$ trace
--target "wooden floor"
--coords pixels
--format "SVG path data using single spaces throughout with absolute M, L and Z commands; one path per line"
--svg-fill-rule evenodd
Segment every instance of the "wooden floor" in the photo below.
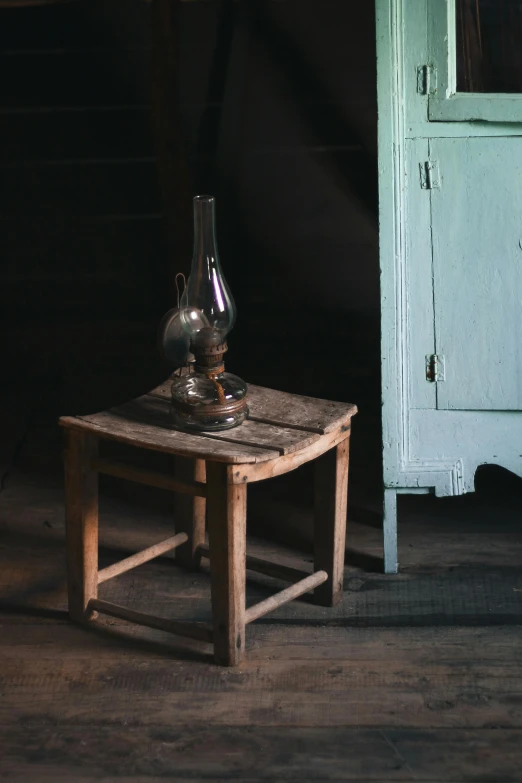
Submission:
M 403 499 L 400 511 L 400 575 L 382 576 L 379 500 L 351 504 L 344 599 L 334 610 L 317 607 L 305 599 L 290 604 L 248 627 L 246 663 L 232 670 L 214 666 L 207 646 L 100 617 L 88 630 L 71 625 L 66 614 L 63 508 L 58 428 L 32 426 L 24 436 L 4 473 L 0 504 L 0 779 L 8 781 L 208 781 L 465 781 L 504 783 L 522 780 L 522 496 L 520 481 L 493 470 L 481 477 L 477 495 L 445 500 L 417 497 Z M 251 550 L 296 566 L 311 565 L 309 477 L 263 483 L 251 494 Z M 183 573 L 166 556 L 101 586 L 101 596 L 134 608 L 174 618 L 205 620 L 210 619 L 208 562 L 199 573 Z M 136 488 L 114 479 L 102 483 L 101 566 L 114 562 L 127 553 L 168 536 L 172 530 L 171 498 L 160 491 Z M 251 574 L 248 602 L 267 596 L 279 584 Z M 300 548 L 283 544 L 290 537 Z

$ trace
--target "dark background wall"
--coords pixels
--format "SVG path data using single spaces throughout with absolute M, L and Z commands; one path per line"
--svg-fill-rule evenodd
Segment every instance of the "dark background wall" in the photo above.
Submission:
M 343 0 L 274 0 L 226 2 L 204 1 L 180 3 L 180 101 L 191 194 L 210 190 L 218 199 L 218 238 L 224 270 L 236 298 L 239 316 L 230 340 L 229 367 L 251 381 L 288 390 L 357 402 L 361 411 L 355 434 L 352 479 L 379 476 L 379 355 L 376 126 L 377 122 L 373 3 L 348 3 Z M 0 9 L 1 78 L 0 83 L 0 255 L 3 273 L 0 297 L 6 384 L 25 393 L 33 406 L 49 400 L 52 414 L 97 409 L 145 391 L 164 379 L 168 372 L 156 355 L 155 334 L 160 317 L 173 304 L 169 284 L 173 269 L 186 268 L 188 259 L 167 242 L 167 223 L 157 176 L 155 139 L 149 109 L 151 90 L 151 6 L 139 0 L 85 0 L 43 7 Z

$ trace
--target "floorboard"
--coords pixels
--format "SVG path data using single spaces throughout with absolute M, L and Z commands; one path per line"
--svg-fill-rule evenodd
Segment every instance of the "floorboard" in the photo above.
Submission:
M 178 781 L 287 781 L 383 783 L 389 781 L 508 783 L 522 780 L 522 542 L 520 485 L 495 476 L 477 496 L 440 501 L 430 498 L 406 498 L 401 507 L 400 537 L 401 573 L 392 577 L 382 575 L 378 500 L 351 507 L 343 602 L 334 609 L 319 608 L 305 598 L 281 608 L 248 627 L 246 661 L 234 670 L 214 666 L 209 646 L 102 616 L 84 628 L 70 624 L 66 611 L 64 527 L 59 433 L 26 420 L 9 428 L 11 444 L 18 444 L 18 430 L 24 428 L 21 446 L 5 448 L 8 469 L 0 499 L 0 778 L 9 781 L 89 781 L 141 783 L 170 779 Z M 253 497 L 249 547 L 252 554 L 311 571 L 311 515 L 306 473 L 286 484 L 265 482 Z M 168 555 L 102 585 L 100 596 L 132 608 L 178 619 L 210 620 L 208 561 L 198 573 L 182 572 Z M 100 564 L 107 565 L 172 534 L 174 519 L 169 495 L 111 480 L 102 482 Z M 248 604 L 261 599 L 282 586 L 277 580 L 249 573 Z

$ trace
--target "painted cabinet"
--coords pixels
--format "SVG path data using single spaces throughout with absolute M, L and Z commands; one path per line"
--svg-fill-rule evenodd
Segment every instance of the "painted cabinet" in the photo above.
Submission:
M 522 476 L 522 56 L 522 4 L 513 0 L 377 0 L 381 300 L 382 306 L 383 425 L 385 571 L 397 571 L 397 493 L 433 493 L 442 496 L 474 491 L 475 472 L 480 464 L 497 463 Z

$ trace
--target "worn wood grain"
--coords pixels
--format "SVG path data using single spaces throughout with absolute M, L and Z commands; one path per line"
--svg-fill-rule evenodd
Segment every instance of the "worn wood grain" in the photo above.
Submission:
M 242 425 L 236 428 L 220 432 L 205 433 L 205 437 L 227 442 L 276 450 L 281 454 L 288 454 L 304 448 L 318 440 L 319 436 L 311 433 L 251 420 L 247 419 Z M 152 393 L 141 398 L 128 406 L 124 406 L 125 411 L 138 418 L 145 417 L 150 422 L 155 421 L 161 426 L 165 426 L 165 421 L 168 417 L 168 405 L 170 401 L 170 390 L 168 396 Z
M 357 406 L 348 403 L 336 402 L 292 394 L 249 384 L 248 389 L 249 418 L 254 421 L 286 428 L 293 428 L 303 432 L 322 434 L 329 433 L 351 419 L 357 412 Z M 154 389 L 150 394 L 167 399 L 170 395 L 169 383 L 164 383 Z
M 349 455 L 350 439 L 346 438 L 335 448 L 322 455 L 314 464 L 315 472 L 314 537 L 314 567 L 316 571 L 324 569 L 329 578 L 314 591 L 314 600 L 319 604 L 325 606 L 334 606 L 341 600 L 343 592 L 346 535 Z
M 174 499 L 175 507 L 175 529 L 179 532 L 184 532 L 188 538 L 187 542 L 177 549 L 175 554 L 176 562 L 187 568 L 198 568 L 201 556 L 198 548 L 205 542 L 206 514 L 206 501 L 204 497 L 193 497 L 177 494 Z M 196 460 L 177 457 L 175 461 L 175 468 L 176 478 L 188 482 L 192 481 L 202 485 L 206 480 L 206 464 L 204 460 Z
M 319 440 L 320 436 L 302 431 L 255 421 L 249 418 L 239 427 L 224 432 L 208 434 L 207 436 L 228 442 L 267 448 L 278 451 L 282 455 L 290 454 L 305 448 Z
M 271 666 L 275 662 L 287 662 L 289 666 L 313 666 L 316 661 L 332 664 L 341 661 L 360 673 L 382 670 L 382 665 L 401 663 L 403 672 L 410 671 L 412 677 L 436 666 L 449 667 L 458 676 L 471 676 L 469 650 L 473 650 L 473 663 L 483 670 L 497 671 L 499 678 L 505 665 L 514 677 L 520 664 L 519 651 L 522 641 L 522 626 L 389 628 L 345 628 L 302 624 L 284 624 L 271 622 L 252 624 L 247 638 L 249 672 L 259 665 Z M 9 630 L 1 636 L 0 659 L 8 665 L 15 661 L 19 672 L 37 673 L 38 667 L 56 683 L 62 676 L 53 663 L 59 660 L 65 666 L 69 660 L 75 668 L 95 660 L 101 668 L 122 660 L 138 669 L 146 664 L 149 673 L 158 667 L 171 672 L 185 669 L 185 659 L 166 658 L 165 651 L 176 642 L 173 636 L 136 625 L 124 625 L 129 644 L 122 650 L 120 633 L 123 625 L 100 616 L 95 626 L 101 633 L 88 633 L 85 628 L 70 623 L 64 613 L 62 621 L 52 618 L 40 623 L 2 623 Z M 216 678 L 223 680 L 225 670 L 208 665 Z M 232 681 L 239 670 L 231 670 Z
M 250 607 L 246 610 L 245 619 L 245 623 L 250 623 L 256 620 L 286 603 L 312 590 L 328 580 L 328 574 L 324 571 L 317 571 L 312 574 L 297 582 L 289 587 Z
M 394 627 L 398 628 L 432 626 L 440 634 L 452 626 L 478 627 L 486 625 L 515 627 L 522 612 L 522 599 L 519 562 L 520 552 L 520 533 L 508 535 L 492 530 L 490 534 L 458 533 L 440 538 L 441 519 L 434 515 L 429 521 L 429 529 L 438 533 L 430 535 L 420 521 L 405 529 L 403 544 L 410 557 L 408 572 L 392 579 L 377 573 L 366 573 L 348 566 L 345 573 L 345 600 L 332 610 L 298 601 L 279 609 L 273 619 L 291 624 L 337 625 L 346 629 Z M 66 608 L 63 510 L 47 502 L 48 493 L 42 491 L 41 500 L 28 504 L 26 494 L 22 502 L 13 504 L 12 493 L 4 493 L 2 519 L 7 528 L 0 541 L 0 614 L 3 623 L 40 622 L 39 618 L 30 614 L 31 609 Z M 158 560 L 116 580 L 110 586 L 112 600 L 141 609 L 151 608 L 159 614 L 165 612 L 186 619 L 208 619 L 208 576 L 204 573 L 185 579 L 182 571 L 166 560 Z M 144 527 L 144 511 L 123 502 L 105 507 L 100 554 L 104 566 L 172 533 L 172 518 L 170 509 L 164 518 L 154 515 L 152 505 L 149 521 Z M 281 560 L 276 549 L 249 538 L 251 554 L 305 570 L 310 567 L 310 554 L 283 549 Z M 250 600 L 266 598 L 266 588 L 257 585 L 263 577 L 253 576 L 248 585 Z M 374 539 L 364 539 L 364 528 L 353 524 L 352 538 L 363 551 Z M 433 557 L 440 552 L 444 557 L 444 568 L 433 569 Z M 14 606 L 27 607 L 27 612 L 14 613 Z M 498 514 L 491 512 L 495 526 L 499 528 Z M 420 565 L 412 566 L 416 551 Z M 43 520 L 51 520 L 52 528 L 43 525 Z M 450 524 L 459 526 L 456 516 Z M 419 531 L 412 540 L 414 528 Z M 1 611 L 4 605 L 12 611 Z M 54 494 L 61 492 L 57 484 Z
M 303 428 L 294 428 L 288 427 L 282 422 L 276 425 L 255 419 L 250 414 L 248 419 L 238 428 L 222 432 L 212 433 L 207 433 L 206 437 L 249 445 L 264 447 L 278 450 L 280 454 L 289 454 L 306 447 L 318 440 L 318 435 Z M 170 399 L 170 392 L 168 385 L 164 384 L 152 391 L 150 396 L 163 399 Z M 253 403 L 253 409 L 249 399 L 250 411 L 255 410 L 255 399 Z
M 206 488 L 204 482 L 196 480 L 192 478 L 185 481 L 178 477 L 172 477 L 155 472 L 136 468 L 129 464 L 116 462 L 111 460 L 98 458 L 92 462 L 92 467 L 100 473 L 159 488 L 178 493 L 204 498 L 206 493 Z
M 212 630 L 210 627 L 163 618 L 140 612 L 100 599 L 92 598 L 89 603 L 92 608 L 107 615 L 131 622 L 166 631 L 166 632 L 206 642 L 211 642 L 213 637 Z
M 101 570 L 98 573 L 98 582 L 99 584 L 128 571 L 161 555 L 174 550 L 179 546 L 187 542 L 188 538 L 187 534 L 182 532 L 135 554 Z
M 91 463 L 97 454 L 97 440 L 92 434 L 70 431 L 67 435 L 67 441 L 65 455 L 65 505 L 67 557 L 68 602 L 70 617 L 77 621 L 83 621 L 89 614 L 88 605 L 90 600 L 97 597 L 98 571 L 98 489 L 97 474 L 91 467 Z
M 0 724 L 9 723 L 15 713 L 24 721 L 35 720 L 66 721 L 72 724 L 82 723 L 88 715 L 91 725 L 110 725 L 149 726 L 159 723 L 175 727 L 199 722 L 203 714 L 207 726 L 358 727 L 458 728 L 463 729 L 501 727 L 508 729 L 522 729 L 521 689 L 513 691 L 514 681 L 509 679 L 504 688 L 501 677 L 481 683 L 479 691 L 465 680 L 450 685 L 444 680 L 422 687 L 422 683 L 392 684 L 381 678 L 374 687 L 365 683 L 359 690 L 354 679 L 352 687 L 321 689 L 303 694 L 307 681 L 294 682 L 293 690 L 286 690 L 284 684 L 274 689 L 262 687 L 251 691 L 239 689 L 235 692 L 206 690 L 200 692 L 170 690 L 168 676 L 160 686 L 151 688 L 147 677 L 123 675 L 121 681 L 129 684 L 124 688 L 112 690 L 110 685 L 113 672 L 107 672 L 104 688 L 92 689 L 88 681 L 79 680 L 76 690 L 64 690 L 60 687 L 40 692 L 35 688 L 35 677 L 26 690 L 17 687 L 14 693 L 7 692 L 0 705 Z M 81 700 L 77 698 L 79 689 L 82 694 Z
M 329 433 L 350 420 L 357 412 L 356 406 L 350 404 L 317 399 L 299 395 L 290 394 L 249 384 L 248 395 L 251 419 L 321 434 Z
M 146 424 L 109 412 L 79 417 L 61 417 L 60 422 L 61 426 L 93 433 L 108 439 L 136 446 L 186 457 L 207 459 L 232 464 L 264 461 L 278 456 L 278 451 L 227 443 L 201 436 L 195 436 L 176 431 L 166 426 L 162 429 L 156 424 Z
M 261 558 L 252 556 L 247 554 L 246 559 L 246 569 L 272 577 L 277 579 L 281 579 L 287 581 L 296 581 L 310 576 L 310 573 L 275 562 L 271 562 Z M 208 545 L 204 544 L 200 546 L 200 552 L 202 556 L 209 558 L 209 549 Z
M 243 659 L 245 646 L 245 587 L 246 555 L 246 515 L 247 489 L 246 485 L 235 486 L 227 483 L 227 467 L 210 461 L 207 465 L 208 504 L 207 509 L 211 577 L 211 589 L 214 635 L 214 653 L 216 661 L 224 665 L 235 665 Z
M 53 694 L 64 697 L 81 689 L 93 695 L 112 693 L 116 702 L 120 697 L 127 703 L 135 693 L 142 693 L 145 700 L 162 690 L 180 699 L 184 693 L 224 695 L 256 693 L 297 695 L 304 690 L 318 698 L 352 691 L 352 698 L 363 699 L 365 691 L 372 702 L 380 689 L 388 689 L 382 704 L 389 702 L 390 710 L 397 694 L 414 693 L 421 696 L 435 726 L 455 719 L 471 705 L 477 707 L 486 721 L 490 702 L 512 707 L 511 720 L 520 721 L 521 665 L 512 646 L 506 661 L 483 661 L 477 658 L 471 671 L 468 660 L 450 657 L 444 662 L 421 656 L 415 637 L 411 637 L 415 651 L 411 657 L 406 650 L 400 658 L 396 647 L 398 634 L 382 634 L 382 640 L 390 642 L 387 658 L 371 647 L 371 634 L 360 635 L 369 657 L 364 661 L 361 654 L 353 660 L 341 651 L 338 630 L 336 644 L 337 655 L 316 653 L 313 657 L 300 659 L 294 653 L 291 634 L 279 631 L 279 648 L 269 647 L 271 654 L 252 661 L 248 657 L 240 667 L 228 670 L 214 666 L 207 648 L 186 647 L 193 651 L 190 662 L 191 676 L 187 676 L 188 654 L 182 659 L 167 655 L 151 644 L 128 644 L 123 655 L 116 645 L 118 635 L 108 633 L 113 626 L 107 626 L 107 634 L 92 634 L 90 625 L 83 633 L 88 648 L 83 651 L 79 635 L 74 646 L 53 656 L 50 649 L 44 649 L 40 657 L 16 655 L 18 647 L 13 647 L 10 654 L 2 656 L 2 692 L 9 703 L 18 694 L 25 703 L 33 691 L 45 701 Z M 200 634 L 190 638 L 209 640 L 207 627 L 172 622 L 181 630 L 199 630 Z M 448 692 L 448 703 L 442 704 L 434 700 L 444 689 Z M 165 625 L 158 629 L 170 635 L 167 618 L 154 618 Z M 74 642 L 74 635 L 61 631 L 59 639 Z M 151 635 L 144 631 L 134 636 L 136 642 Z M 110 603 L 98 601 L 100 606 L 112 611 Z M 401 718 L 409 725 L 405 711 Z M 100 656 L 93 654 L 98 647 L 101 652 Z M 255 624 L 250 630 L 255 634 Z
M 222 443 L 236 442 L 257 452 L 262 444 L 268 449 L 278 448 L 279 456 L 272 468 L 276 475 L 306 462 L 336 444 L 335 438 L 342 438 L 342 445 L 333 453 L 338 456 L 335 465 L 345 466 L 345 470 L 331 470 L 332 478 L 324 494 L 325 508 L 330 509 L 329 489 L 333 491 L 335 535 L 325 536 L 320 552 L 337 544 L 336 554 L 328 558 L 329 573 L 318 567 L 315 572 L 277 594 L 256 603 L 245 612 L 246 522 L 246 469 L 240 469 L 240 481 L 235 481 L 228 465 L 208 460 L 206 491 L 209 533 L 212 607 L 214 632 L 214 654 L 217 662 L 226 665 L 234 665 L 240 662 L 244 653 L 246 624 L 317 587 L 329 579 L 336 582 L 335 599 L 331 599 L 334 589 L 330 586 L 328 603 L 335 603 L 341 596 L 344 559 L 344 540 L 340 543 L 339 529 L 344 530 L 346 511 L 346 488 L 348 463 L 347 406 L 343 406 L 343 416 L 337 415 L 338 424 L 330 434 L 305 436 L 297 429 L 277 427 L 263 422 L 249 422 L 231 433 L 220 433 Z M 114 436 L 128 435 L 128 428 L 138 425 L 157 431 L 159 441 L 171 427 L 169 399 L 163 395 L 150 393 L 110 411 L 81 418 L 80 422 L 100 427 Z M 179 543 L 190 543 L 190 565 L 194 565 L 203 536 L 202 518 L 196 525 L 193 501 L 181 520 L 184 540 Z M 134 468 L 98 460 L 93 466 L 118 477 L 131 478 L 134 474 L 141 482 L 172 488 L 172 482 Z M 100 582 L 122 573 L 166 550 L 164 545 L 155 546 L 102 570 Z M 160 619 L 153 618 L 147 622 L 145 614 L 93 599 L 87 604 L 93 609 L 97 607 L 121 619 L 129 619 L 162 628 Z M 201 446 L 202 437 L 188 436 L 196 448 Z M 322 408 L 324 402 L 308 400 L 308 415 L 314 401 L 317 409 Z M 62 426 L 70 426 L 75 419 L 61 419 Z M 202 459 L 197 459 L 189 469 L 192 474 Z M 269 399 L 271 391 L 265 389 L 264 402 Z M 202 452 L 192 451 L 191 458 L 200 457 Z M 333 427 L 334 418 L 330 410 L 330 426 Z M 339 509 L 344 510 L 342 525 Z M 268 477 L 273 473 L 269 471 L 261 477 Z M 281 406 L 276 398 L 275 409 Z M 119 423 L 119 431 L 113 423 Z
M 28 450 L 0 500 L 0 731 L 2 738 L 1 774 L 8 780 L 62 781 L 78 779 L 149 780 L 157 776 L 183 780 L 351 780 L 361 782 L 417 779 L 439 783 L 443 780 L 517 780 L 521 763 L 521 583 L 516 554 L 521 549 L 517 505 L 479 509 L 472 498 L 447 501 L 419 498 L 404 519 L 400 544 L 408 555 L 408 571 L 393 577 L 346 565 L 344 600 L 332 610 L 296 600 L 248 627 L 245 662 L 231 670 L 214 666 L 208 645 L 101 615 L 86 627 L 67 622 L 64 582 L 64 531 L 59 479 L 27 481 Z M 110 582 L 102 596 L 136 611 L 188 620 L 211 620 L 208 569 L 187 573 L 164 557 Z M 123 482 L 106 483 L 110 496 L 102 498 L 101 558 L 103 565 L 172 534 L 172 509 L 129 503 Z M 253 539 L 248 543 L 254 557 L 301 569 L 310 568 L 311 550 L 298 551 Z M 351 542 L 355 550 L 377 552 L 378 531 L 354 521 Z M 269 577 L 251 575 L 247 601 L 263 600 L 274 587 Z M 310 523 L 313 509 L 301 506 L 292 511 L 303 525 Z M 271 501 L 262 512 L 287 512 Z M 433 566 L 434 553 L 441 553 L 442 568 Z
M 228 465 L 228 482 L 236 484 L 260 481 L 290 472 L 304 464 L 319 457 L 329 450 L 334 448 L 350 435 L 350 424 L 345 424 L 323 436 L 313 443 L 300 451 L 268 460 L 258 464 Z
M 444 730 L 374 730 L 302 728 L 274 729 L 257 729 L 254 734 L 248 727 L 212 729 L 199 725 L 173 729 L 159 724 L 144 730 L 133 727 L 93 727 L 86 723 L 72 726 L 28 723 L 25 742 L 20 741 L 15 728 L 4 729 L 5 753 L 4 767 L 10 781 L 75 779 L 76 774 L 89 783 L 149 783 L 168 779 L 202 781 L 240 780 L 246 783 L 260 780 L 357 781 L 372 779 L 372 783 L 419 780 L 431 783 L 444 781 L 478 780 L 515 781 L 520 763 L 520 731 L 474 730 L 463 732 Z
M 345 573 L 345 599 L 335 608 L 325 608 L 302 601 L 295 601 L 277 610 L 270 622 L 280 622 L 288 629 L 294 626 L 342 628 L 349 640 L 351 632 L 361 628 L 380 629 L 384 627 L 399 629 L 431 627 L 437 635 L 445 633 L 454 625 L 471 629 L 488 625 L 513 628 L 518 624 L 522 611 L 520 568 L 517 562 L 504 566 L 498 564 L 500 541 L 506 553 L 516 549 L 520 537 L 459 535 L 444 540 L 445 546 L 453 547 L 452 558 L 441 571 L 430 566 L 433 556 L 429 542 L 437 542 L 438 534 L 425 544 L 420 529 L 417 540 L 428 549 L 422 551 L 423 565 L 391 580 L 386 575 L 365 573 L 348 566 Z M 3 624 L 47 622 L 44 611 L 66 608 L 63 521 L 43 505 L 25 509 L 31 524 L 20 535 L 17 531 L 24 509 L 13 510 L 13 531 L 6 532 L 0 543 L 0 616 Z M 120 576 L 104 589 L 110 590 L 111 600 L 144 611 L 148 610 L 185 619 L 210 620 L 209 581 L 207 573 L 186 575 L 165 558 L 145 565 L 131 574 Z M 143 529 L 143 510 L 131 510 L 126 504 L 121 506 L 119 527 L 110 506 L 104 518 L 110 525 L 102 535 L 100 554 L 102 565 L 106 565 L 172 532 L 172 520 L 170 512 L 161 526 L 154 522 L 149 535 Z M 303 570 L 310 567 L 311 554 L 302 553 L 293 560 L 286 549 L 281 560 L 275 548 L 263 547 L 249 538 L 249 548 L 252 554 Z M 262 575 L 252 576 L 247 583 L 249 601 L 260 600 L 268 595 Z M 472 559 L 472 566 L 455 566 L 455 558 L 465 558 L 468 550 Z M 495 566 L 487 565 L 489 546 Z M 54 527 L 50 529 L 41 523 L 50 518 Z M 482 558 L 476 560 L 478 547 Z

